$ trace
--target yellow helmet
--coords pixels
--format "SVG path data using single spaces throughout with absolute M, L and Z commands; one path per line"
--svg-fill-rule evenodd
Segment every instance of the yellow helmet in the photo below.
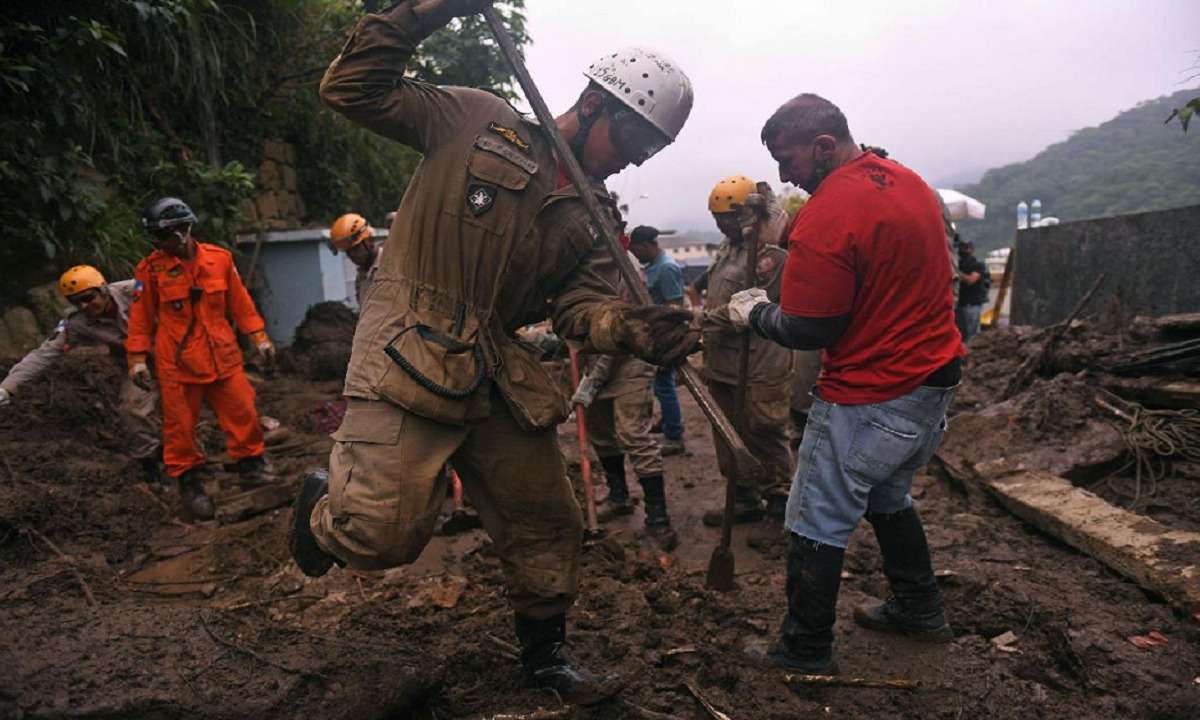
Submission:
M 62 296 L 66 298 L 90 289 L 103 287 L 106 283 L 105 279 L 97 269 L 88 265 L 78 265 L 71 268 L 62 274 L 59 281 L 59 289 Z
M 364 217 L 355 213 L 348 213 L 339 217 L 332 225 L 330 231 L 330 245 L 334 252 L 345 251 L 354 246 L 359 244 L 372 235 L 372 229 Z
M 725 213 L 733 211 L 732 203 L 744 203 L 746 197 L 757 190 L 755 182 L 743 175 L 731 175 L 719 181 L 710 194 L 708 202 L 708 209 L 713 213 Z

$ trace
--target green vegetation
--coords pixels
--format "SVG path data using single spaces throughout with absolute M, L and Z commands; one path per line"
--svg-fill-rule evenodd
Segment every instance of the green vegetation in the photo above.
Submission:
M 140 209 L 162 193 L 180 195 L 193 205 L 201 220 L 196 234 L 208 241 L 229 243 L 243 202 L 254 194 L 264 139 L 279 139 L 296 146 L 298 183 L 310 222 L 323 223 L 352 208 L 376 220 L 395 207 L 420 157 L 406 148 L 360 130 L 322 107 L 316 94 L 319 80 L 363 10 L 381 3 L 346 0 L 115 0 L 88 3 L 52 1 L 14 4 L 0 18 L 0 214 L 7 238 L 0 246 L 0 305 L 32 283 L 55 277 L 62 267 L 81 262 L 94 264 L 113 277 L 126 276 L 149 248 L 139 226 Z M 515 94 L 511 76 L 481 20 L 457 21 L 424 44 L 414 66 L 417 76 L 430 81 L 489 87 L 510 98 Z M 527 42 L 520 0 L 510 0 L 501 9 L 521 44 Z
M 1175 125 L 1165 126 L 1162 119 L 1196 95 L 1195 88 L 1143 103 L 1094 128 L 1077 131 L 1066 141 L 1050 146 L 1030 160 L 987 171 L 979 183 L 958 188 L 988 205 L 987 220 L 959 222 L 960 232 L 984 251 L 1010 245 L 1015 231 L 1017 202 L 1041 199 L 1044 215 L 1067 221 L 1200 204 L 1200 133 L 1182 133 Z

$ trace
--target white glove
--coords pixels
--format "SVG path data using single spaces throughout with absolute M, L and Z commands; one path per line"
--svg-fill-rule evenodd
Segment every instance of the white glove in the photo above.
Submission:
M 148 391 L 152 389 L 153 383 L 150 372 L 146 363 L 136 363 L 129 369 L 129 375 L 134 384 L 143 390 Z
M 11 393 L 6 389 L 0 387 L 0 407 L 4 407 L 11 404 Z
M 750 315 L 756 306 L 769 303 L 766 291 L 756 287 L 734 293 L 728 304 L 728 310 L 729 318 L 733 326 L 739 330 L 745 330 L 749 327 Z
M 593 378 L 589 375 L 584 375 L 571 399 L 571 404 L 581 406 L 587 408 L 595 399 L 599 386 Z

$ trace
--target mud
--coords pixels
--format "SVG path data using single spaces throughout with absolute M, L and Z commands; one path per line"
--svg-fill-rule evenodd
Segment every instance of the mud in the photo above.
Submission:
M 314 381 L 339 379 L 344 378 L 350 357 L 350 351 L 358 315 L 342 302 L 322 302 L 310 307 L 296 332 L 292 343 L 280 356 L 281 370 Z
M 483 531 L 434 540 L 414 565 L 368 576 L 336 570 L 316 581 L 301 576 L 287 558 L 286 531 L 291 512 L 285 507 L 233 525 L 184 525 L 173 519 L 174 491 L 137 482 L 105 407 L 116 370 L 106 358 L 72 358 L 0 416 L 0 627 L 1 717 L 172 718 L 314 717 L 475 718 L 559 707 L 553 695 L 525 688 L 511 652 L 515 641 L 498 562 Z M 585 548 L 582 596 L 571 615 L 571 650 L 585 667 L 622 673 L 630 682 L 619 701 L 570 714 L 583 719 L 657 717 L 640 709 L 688 720 L 706 717 L 684 686 L 692 682 L 715 706 L 736 720 L 806 717 L 905 718 L 1195 718 L 1200 707 L 1200 629 L 1090 558 L 1037 533 L 987 501 L 968 498 L 935 474 L 921 475 L 913 491 L 925 521 L 956 638 L 946 646 L 929 646 L 860 629 L 850 620 L 853 606 L 887 594 L 870 528 L 859 528 L 849 548 L 839 610 L 837 651 L 845 674 L 918 679 L 917 691 L 850 689 L 789 690 L 777 674 L 753 668 L 741 658 L 744 645 L 771 640 L 784 610 L 783 536 L 770 522 L 737 528 L 738 591 L 723 595 L 703 588 L 703 572 L 719 532 L 702 527 L 701 514 L 723 494 L 708 434 L 693 403 L 683 399 L 692 455 L 665 459 L 673 519 L 683 544 L 673 555 L 659 555 L 639 540 L 640 512 L 608 527 L 609 539 Z M 337 398 L 340 382 L 279 377 L 257 383 L 261 411 L 285 423 L 270 452 L 282 483 L 292 484 L 305 467 L 323 464 L 330 440 L 315 431 L 318 407 Z M 1052 403 L 1016 423 L 1023 433 L 1069 438 L 1080 429 L 1054 413 Z M 1168 644 L 1140 650 L 1126 639 L 1155 629 L 1167 637 Z M 572 426 L 564 425 L 559 434 L 569 461 L 576 459 Z M 1006 653 L 989 640 L 1010 630 L 1018 637 Z M 1070 382 L 1059 381 L 1052 392 L 1071 397 Z M 205 444 L 220 449 L 219 436 L 211 430 Z

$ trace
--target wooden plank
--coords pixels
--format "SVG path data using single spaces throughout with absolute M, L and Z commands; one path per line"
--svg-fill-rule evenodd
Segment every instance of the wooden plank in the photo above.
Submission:
M 1153 319 L 1153 324 L 1161 331 L 1200 331 L 1200 313 L 1184 313 L 1161 316 Z
M 1127 399 L 1131 399 L 1147 406 L 1155 408 L 1187 409 L 1200 407 L 1200 382 L 1188 381 L 1164 382 L 1160 380 L 1148 378 L 1111 378 L 1103 382 L 1105 388 Z
M 1073 485 L 1068 480 L 1047 473 L 1032 471 L 1006 475 L 983 475 L 978 481 L 1015 515 L 1091 556 L 1145 588 L 1161 595 L 1174 605 L 1189 613 L 1200 612 L 1200 533 L 1172 529 L 1154 520 L 1114 506 L 1096 495 Z
M 235 494 L 216 498 L 215 517 L 221 525 L 231 524 L 263 512 L 287 505 L 294 500 L 295 491 L 285 484 L 271 484 Z

